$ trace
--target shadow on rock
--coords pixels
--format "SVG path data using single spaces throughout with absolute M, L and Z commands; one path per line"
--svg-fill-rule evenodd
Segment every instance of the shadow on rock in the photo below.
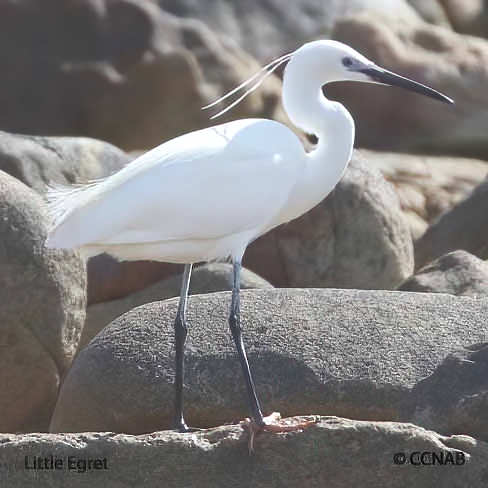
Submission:
M 433 374 L 416 384 L 412 389 L 410 397 L 405 409 L 405 419 L 427 428 L 432 429 L 444 434 L 467 434 L 484 440 L 488 440 L 488 343 L 478 343 L 452 353 L 448 355 L 443 363 L 437 368 Z

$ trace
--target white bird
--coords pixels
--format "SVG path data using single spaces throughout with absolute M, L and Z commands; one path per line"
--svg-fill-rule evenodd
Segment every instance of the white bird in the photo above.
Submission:
M 182 412 L 183 364 L 184 343 L 187 331 L 185 315 L 192 264 L 197 262 L 230 259 L 233 264 L 233 283 L 229 327 L 236 345 L 248 392 L 253 424 L 259 428 L 270 428 L 263 415 L 249 367 L 240 326 L 239 297 L 241 260 L 248 244 L 275 227 L 298 217 L 317 205 L 335 186 L 345 171 L 352 154 L 355 133 L 353 119 L 344 106 L 323 97 L 322 86 L 328 82 L 348 80 L 396 85 L 452 104 L 451 99 L 428 87 L 382 69 L 350 47 L 336 41 L 320 40 L 305 44 L 295 51 L 272 62 L 250 79 L 212 105 L 249 86 L 242 96 L 228 107 L 226 111 L 259 86 L 264 79 L 282 64 L 287 63 L 284 73 L 282 99 L 285 110 L 293 124 L 318 139 L 315 149 L 307 153 L 299 139 L 291 129 L 275 121 L 262 119 L 238 120 L 186 134 L 162 144 L 139 157 L 121 170 L 105 179 L 82 187 L 53 189 L 47 194 L 55 224 L 46 242 L 50 248 L 79 248 L 87 257 L 105 252 L 123 260 L 149 259 L 185 264 L 182 289 L 175 325 L 176 374 L 175 381 L 175 425 L 181 431 L 188 431 Z

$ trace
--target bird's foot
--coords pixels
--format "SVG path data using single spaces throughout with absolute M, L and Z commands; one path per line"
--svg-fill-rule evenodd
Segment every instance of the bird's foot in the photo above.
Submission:
M 180 433 L 188 433 L 197 432 L 203 429 L 201 429 L 193 427 L 189 427 L 183 420 L 176 422 L 175 430 L 176 430 Z
M 298 419 L 290 419 L 285 421 L 281 420 L 281 416 L 279 412 L 274 412 L 270 415 L 263 418 L 264 425 L 259 425 L 254 419 L 248 418 L 241 422 L 243 429 L 249 432 L 250 437 L 249 442 L 249 452 L 251 453 L 254 449 L 254 440 L 257 434 L 262 432 L 281 433 L 293 432 L 300 431 L 315 424 L 319 421 L 319 417 L 315 416 L 305 417 Z
M 199 432 L 204 429 L 202 429 L 194 427 L 190 427 L 186 426 L 187 427 L 183 429 L 179 428 L 178 431 L 181 433 L 190 433 Z

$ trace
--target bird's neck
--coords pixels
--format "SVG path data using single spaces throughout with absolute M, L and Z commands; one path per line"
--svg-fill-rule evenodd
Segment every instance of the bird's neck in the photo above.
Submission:
M 299 216 L 319 203 L 335 186 L 342 176 L 352 156 L 355 132 L 353 119 L 344 106 L 339 103 L 330 101 L 323 96 L 321 86 L 310 81 L 299 79 L 293 80 L 294 72 L 285 75 L 283 90 L 283 104 L 292 122 L 298 127 L 309 133 L 314 134 L 318 139 L 318 145 L 306 155 L 306 164 L 301 176 L 290 196 L 293 210 L 290 220 Z

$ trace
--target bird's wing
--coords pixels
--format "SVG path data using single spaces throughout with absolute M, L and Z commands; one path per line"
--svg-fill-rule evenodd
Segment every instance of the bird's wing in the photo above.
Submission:
M 304 152 L 299 140 L 289 129 L 273 121 L 255 120 L 236 122 L 194 132 L 173 140 L 147 153 L 116 174 L 92 186 L 56 197 L 51 205 L 57 213 L 57 220 L 48 244 L 54 247 L 79 247 L 92 244 L 130 244 L 191 239 L 216 239 L 252 229 L 265 231 L 267 223 L 274 218 L 283 205 L 302 168 Z

